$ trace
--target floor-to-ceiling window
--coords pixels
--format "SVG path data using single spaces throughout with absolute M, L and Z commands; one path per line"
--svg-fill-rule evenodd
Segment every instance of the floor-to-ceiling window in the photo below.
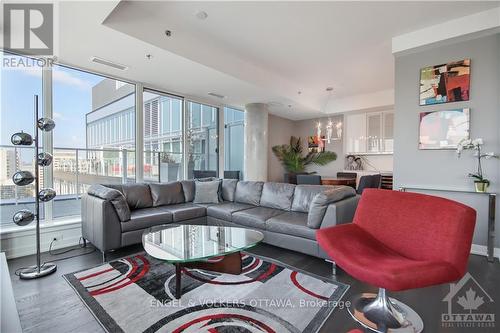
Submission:
M 51 117 L 55 122 L 56 126 L 52 132 L 42 135 L 39 145 L 43 150 L 52 152 L 53 161 L 50 167 L 41 168 L 40 181 L 42 187 L 51 187 L 58 193 L 55 199 L 42 205 L 41 217 L 44 221 L 80 215 L 80 197 L 92 183 L 122 183 L 134 181 L 135 175 L 135 85 L 108 78 L 103 76 L 58 65 L 42 67 L 41 62 L 24 57 L 2 54 L 2 58 L 7 57 L 15 59 L 18 67 L 2 66 L 2 82 L 0 172 L 0 198 L 1 224 L 12 224 L 12 213 L 24 208 L 32 210 L 35 196 L 33 184 L 24 187 L 14 186 L 11 178 L 14 172 L 20 170 L 34 171 L 33 146 L 13 146 L 10 140 L 11 133 L 23 130 L 32 135 L 34 131 L 33 95 L 38 94 L 40 99 L 39 103 L 40 117 Z M 42 72 L 47 73 L 42 80 Z
M 52 72 L 53 117 L 57 125 L 53 132 L 54 159 L 53 166 L 53 186 L 58 194 L 54 202 L 53 217 L 56 218 L 80 214 L 80 197 L 92 183 L 125 183 L 134 181 L 135 171 L 134 151 L 135 145 L 135 86 L 121 81 L 62 66 L 54 65 Z
M 9 54 L 2 52 L 1 87 L 0 132 L 0 226 L 12 224 L 12 217 L 15 212 L 21 209 L 33 210 L 34 204 L 35 187 L 33 183 L 26 186 L 15 186 L 12 180 L 13 173 L 22 170 L 34 172 L 34 146 L 13 146 L 11 142 L 11 134 L 22 131 L 33 135 L 34 125 L 34 94 L 39 95 L 41 102 L 42 92 L 42 70 L 33 59 Z M 43 178 L 44 174 L 42 169 L 39 175 Z M 44 217 L 43 204 L 41 216 Z
M 187 150 L 187 174 L 188 178 L 199 178 L 218 175 L 218 115 L 219 109 L 215 107 L 190 101 L 186 101 L 186 105 L 187 129 L 186 127 Z
M 230 107 L 224 107 L 224 178 L 236 178 L 243 179 L 244 155 L 244 112 Z
M 182 142 L 183 118 L 183 99 L 178 97 L 150 90 L 145 90 L 143 94 L 144 134 L 144 179 L 147 181 L 158 181 L 165 182 L 179 180 L 183 178 L 183 146 Z

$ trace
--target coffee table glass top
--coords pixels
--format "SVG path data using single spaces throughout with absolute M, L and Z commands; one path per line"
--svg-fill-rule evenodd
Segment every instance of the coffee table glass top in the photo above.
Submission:
M 211 226 L 199 225 L 160 225 L 145 230 L 142 236 L 142 240 L 143 246 L 147 253 L 155 258 L 172 262 L 191 262 L 221 256 L 240 251 L 253 247 L 263 240 L 263 234 L 258 231 L 249 229 L 234 227 Z

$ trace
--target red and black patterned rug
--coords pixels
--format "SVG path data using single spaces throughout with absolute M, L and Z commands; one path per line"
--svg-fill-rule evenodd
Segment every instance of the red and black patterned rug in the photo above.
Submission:
M 155 259 L 145 254 L 139 254 L 64 276 L 105 330 L 109 332 L 198 332 L 221 333 L 236 332 L 240 333 L 255 332 L 317 332 L 327 318 L 332 312 L 348 289 L 348 285 L 318 277 L 254 255 L 243 254 L 243 271 L 241 275 L 222 274 L 194 269 L 184 269 L 182 279 L 182 297 L 178 301 L 172 296 L 175 289 L 175 270 L 173 265 Z

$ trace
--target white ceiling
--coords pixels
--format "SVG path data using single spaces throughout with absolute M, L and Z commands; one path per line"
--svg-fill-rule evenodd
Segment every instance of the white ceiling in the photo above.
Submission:
M 149 86 L 188 96 L 194 96 L 213 103 L 220 103 L 219 99 L 213 99 L 206 93 L 214 92 L 227 96 L 224 103 L 240 107 L 249 102 L 279 102 L 271 109 L 273 113 L 292 119 L 304 119 L 318 116 L 323 111 L 332 113 L 342 111 L 340 106 L 360 99 L 362 107 L 369 106 L 371 98 L 389 100 L 394 86 L 394 63 L 391 48 L 392 37 L 463 16 L 500 6 L 499 2 L 290 2 L 175 2 L 121 1 L 85 2 L 72 1 L 59 3 L 59 47 L 58 58 L 64 63 L 144 83 Z M 121 71 L 89 62 L 93 55 L 130 66 L 127 71 Z M 200 20 L 195 16 L 201 9 L 208 14 L 207 20 Z M 335 90 L 330 97 L 324 89 L 331 85 Z M 172 30 L 172 37 L 168 38 L 163 32 L 167 29 Z M 147 60 L 145 54 L 153 54 L 152 60 Z

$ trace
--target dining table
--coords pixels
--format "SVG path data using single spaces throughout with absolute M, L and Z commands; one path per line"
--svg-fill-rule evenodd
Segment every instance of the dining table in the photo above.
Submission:
M 350 186 L 354 188 L 356 188 L 356 178 L 344 177 L 322 177 L 321 180 L 322 185 L 339 185 Z

